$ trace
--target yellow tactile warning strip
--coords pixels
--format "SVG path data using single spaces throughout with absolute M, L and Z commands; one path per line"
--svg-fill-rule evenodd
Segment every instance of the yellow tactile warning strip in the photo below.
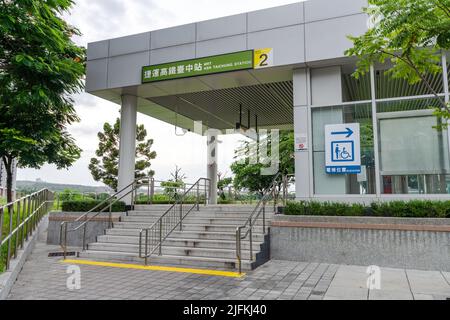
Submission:
M 115 268 L 130 269 L 140 270 L 159 271 L 172 272 L 187 273 L 204 275 L 213 276 L 228 277 L 233 278 L 240 278 L 246 275 L 243 273 L 241 274 L 237 272 L 215 270 L 201 269 L 183 268 L 179 267 L 157 266 L 148 266 L 131 264 L 115 263 L 94 261 L 82 260 L 75 260 L 67 259 L 65 260 L 61 260 L 61 263 L 80 265 L 87 265 L 94 266 Z

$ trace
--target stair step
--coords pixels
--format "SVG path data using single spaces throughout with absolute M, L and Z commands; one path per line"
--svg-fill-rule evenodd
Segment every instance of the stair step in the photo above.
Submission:
M 249 220 L 246 218 L 240 218 L 208 217 L 204 217 L 194 215 L 186 217 L 183 223 L 194 224 L 228 225 L 231 223 L 233 225 L 243 225 Z M 140 223 L 151 224 L 157 221 L 161 217 L 157 216 L 152 217 L 144 216 L 126 216 L 121 218 L 121 222 L 129 222 Z M 263 225 L 263 220 L 262 216 L 256 220 L 256 225 Z M 266 218 L 266 224 L 268 221 L 267 216 Z
M 172 238 L 200 239 L 217 240 L 226 240 L 235 241 L 236 237 L 236 232 L 213 232 L 191 231 L 175 231 L 169 236 Z M 121 236 L 133 236 L 138 237 L 140 230 L 136 229 L 124 229 L 114 228 L 112 229 L 106 230 L 106 235 Z M 253 234 L 253 239 L 256 241 L 263 241 L 263 235 L 260 233 Z
M 228 212 L 232 211 L 241 212 L 251 212 L 254 210 L 255 206 L 242 206 L 226 205 L 222 205 L 215 206 L 211 205 L 205 206 L 201 204 L 200 209 L 201 211 L 216 212 Z M 166 211 L 173 206 L 171 205 L 135 205 L 133 211 L 146 211 L 150 212 L 160 210 Z M 185 205 L 191 205 L 190 203 Z
M 162 251 L 165 255 L 188 256 L 202 257 L 215 258 L 225 258 L 232 259 L 236 257 L 236 252 L 234 249 L 212 248 L 181 247 L 167 246 L 163 245 Z M 89 244 L 88 249 L 96 251 L 105 251 L 124 252 L 139 255 L 139 245 L 130 244 L 102 243 L 95 243 Z M 250 255 L 249 251 L 242 249 L 242 256 L 247 257 Z
M 245 224 L 254 210 L 254 206 L 219 206 L 201 206 L 199 211 L 193 211 L 184 219 L 182 231 L 174 230 L 164 242 L 162 249 L 163 256 L 151 255 L 150 264 L 168 264 L 227 269 L 236 269 L 236 229 Z M 139 258 L 139 239 L 140 231 L 153 225 L 172 205 L 137 205 L 133 210 L 128 212 L 126 216 L 122 216 L 121 221 L 114 223 L 113 228 L 105 230 L 105 234 L 97 237 L 97 242 L 89 244 L 87 251 L 81 253 L 81 257 L 94 260 L 143 263 L 143 259 Z M 258 257 L 258 261 L 252 263 L 248 260 L 243 262 L 243 269 L 250 269 L 260 263 L 265 256 L 259 254 L 261 249 L 268 248 L 264 244 L 266 239 L 263 233 L 263 218 L 261 214 L 255 222 L 253 237 L 253 258 Z M 241 243 L 242 257 L 250 259 L 250 245 L 248 236 Z M 265 211 L 266 225 L 268 227 L 273 214 L 269 205 Z
M 169 237 L 164 242 L 164 247 L 184 247 L 205 248 L 230 249 L 234 250 L 236 247 L 236 240 L 219 240 L 197 239 L 179 238 L 175 238 Z M 98 243 L 123 244 L 128 244 L 139 245 L 139 236 L 117 236 L 105 235 L 98 237 Z M 262 242 L 253 241 L 253 250 L 259 251 Z M 248 241 L 243 241 L 241 244 L 242 249 L 247 250 L 250 248 Z
M 228 270 L 236 270 L 237 266 L 236 259 L 211 258 L 203 257 L 165 255 L 159 256 L 155 255 L 150 258 L 148 262 L 151 265 L 170 264 L 188 266 L 198 268 L 218 268 Z M 99 261 L 118 262 L 123 262 L 143 264 L 144 259 L 140 258 L 134 254 L 121 252 L 86 250 L 88 251 L 81 252 L 79 257 L 83 259 L 87 259 Z M 242 260 L 242 270 L 252 270 L 252 263 L 248 260 Z
M 221 225 L 199 224 L 183 223 L 183 231 L 208 231 L 215 232 L 213 231 L 222 232 L 235 232 L 237 227 L 242 224 L 228 225 Z M 147 224 L 147 223 L 123 222 L 117 222 L 119 223 L 114 223 L 114 227 L 122 229 L 134 229 L 139 230 L 151 227 L 151 223 Z M 262 226 L 255 226 L 253 230 L 256 233 L 262 233 Z
M 212 218 L 227 218 L 232 219 L 236 218 L 241 219 L 248 219 L 252 212 L 216 212 L 196 211 L 192 211 L 188 217 Z M 129 211 L 127 216 L 134 217 L 138 216 L 149 217 L 159 217 L 163 215 L 166 211 L 156 211 L 152 212 L 142 211 Z M 266 217 L 273 217 L 273 212 L 267 211 L 266 213 Z

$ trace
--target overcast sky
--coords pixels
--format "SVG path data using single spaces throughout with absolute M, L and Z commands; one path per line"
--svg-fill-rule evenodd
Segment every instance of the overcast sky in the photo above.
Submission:
M 198 0 L 192 1 L 176 0 L 77 0 L 76 4 L 66 19 L 80 30 L 83 35 L 74 39 L 78 44 L 86 47 L 87 43 L 184 24 L 297 2 L 293 0 Z M 45 165 L 41 170 L 19 169 L 18 180 L 35 180 L 39 178 L 47 182 L 92 185 L 102 185 L 93 180 L 88 168 L 89 161 L 93 156 L 98 144 L 97 135 L 105 122 L 113 122 L 119 115 L 119 106 L 86 93 L 75 96 L 77 112 L 82 121 L 70 127 L 70 131 L 83 151 L 81 158 L 68 170 L 58 171 L 55 166 Z M 175 166 L 181 166 L 189 181 L 206 176 L 206 138 L 190 133 L 182 137 L 175 136 L 175 127 L 144 115 L 138 113 L 138 123 L 144 124 L 150 137 L 155 140 L 153 149 L 159 154 L 152 162 L 152 169 L 156 171 L 156 179 L 168 179 Z M 230 176 L 229 166 L 233 160 L 233 152 L 242 137 L 234 135 L 219 138 L 222 142 L 219 146 L 219 171 Z

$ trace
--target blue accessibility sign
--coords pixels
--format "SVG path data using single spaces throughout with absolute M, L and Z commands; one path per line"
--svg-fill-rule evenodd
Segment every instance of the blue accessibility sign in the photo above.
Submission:
M 361 173 L 360 136 L 360 128 L 358 123 L 352 124 L 345 124 L 325 125 L 325 141 L 326 173 L 331 174 L 357 174 Z

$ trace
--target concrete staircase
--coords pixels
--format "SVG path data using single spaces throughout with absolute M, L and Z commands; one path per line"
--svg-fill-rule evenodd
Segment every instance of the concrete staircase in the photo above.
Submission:
M 254 208 L 253 206 L 230 206 L 200 206 L 200 211 L 192 211 L 184 222 L 182 231 L 174 231 L 163 243 L 162 256 L 154 255 L 149 259 L 149 264 L 164 264 L 223 269 L 237 269 L 236 250 L 236 228 L 244 224 Z M 113 228 L 106 230 L 104 235 L 98 237 L 96 242 L 88 245 L 88 250 L 80 253 L 80 258 L 94 260 L 134 263 L 144 263 L 143 259 L 139 258 L 139 231 L 143 228 L 151 226 L 170 207 L 166 205 L 154 205 L 150 206 L 136 205 L 133 211 L 129 211 L 126 216 L 122 217 L 120 222 L 114 224 Z M 259 218 L 254 229 L 253 242 L 253 261 L 250 261 L 249 243 L 248 239 L 242 241 L 242 269 L 247 270 L 252 270 L 269 259 L 269 246 L 268 235 L 264 236 L 262 232 L 262 217 Z M 266 214 L 266 224 L 272 218 L 272 213 Z

